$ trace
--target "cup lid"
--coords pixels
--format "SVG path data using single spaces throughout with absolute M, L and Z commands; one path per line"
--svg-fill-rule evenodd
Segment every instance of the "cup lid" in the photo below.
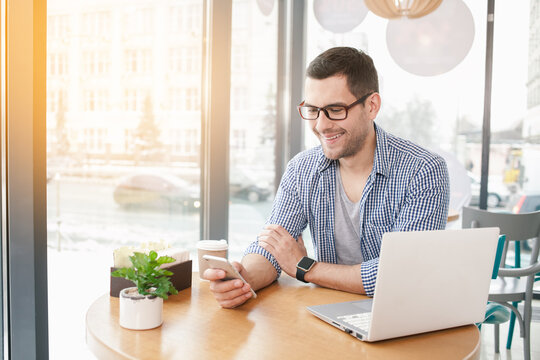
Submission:
M 228 248 L 228 244 L 226 240 L 222 239 L 220 240 L 202 240 L 198 241 L 197 246 L 197 248 L 207 250 L 227 250 Z

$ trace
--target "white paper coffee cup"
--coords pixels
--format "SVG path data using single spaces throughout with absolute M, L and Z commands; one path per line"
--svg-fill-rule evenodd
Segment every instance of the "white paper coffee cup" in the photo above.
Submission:
M 198 241 L 197 246 L 198 259 L 199 269 L 199 275 L 202 280 L 204 272 L 208 267 L 206 263 L 202 257 L 205 255 L 210 255 L 219 257 L 228 258 L 228 245 L 227 241 L 222 239 L 223 240 L 204 240 Z

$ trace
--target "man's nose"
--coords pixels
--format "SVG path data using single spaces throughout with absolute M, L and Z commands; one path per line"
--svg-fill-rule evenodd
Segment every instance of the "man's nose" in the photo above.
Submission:
M 327 129 L 333 126 L 333 121 L 329 119 L 325 112 L 322 110 L 320 110 L 318 118 L 316 120 L 315 129 L 319 132 L 321 132 L 321 130 Z

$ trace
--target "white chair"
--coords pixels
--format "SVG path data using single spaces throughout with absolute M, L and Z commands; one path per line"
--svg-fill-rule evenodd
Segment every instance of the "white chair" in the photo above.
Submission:
M 506 242 L 503 252 L 502 259 L 497 279 L 491 282 L 489 300 L 500 304 L 510 309 L 517 320 L 520 327 L 520 335 L 523 339 L 524 345 L 524 356 L 525 360 L 530 360 L 530 327 L 532 311 L 533 286 L 536 273 L 540 272 L 540 265 L 538 258 L 540 247 L 540 211 L 532 213 L 522 214 L 496 213 L 469 207 L 463 207 L 462 228 L 481 227 L 500 227 L 500 234 L 506 234 Z M 507 267 L 506 262 L 507 251 L 510 243 L 519 247 L 518 243 L 535 238 L 531 253 L 530 263 L 526 267 L 512 268 Z M 495 323 L 495 351 L 499 352 L 498 330 L 499 325 Z M 507 344 L 507 349 L 511 348 L 511 340 L 513 333 L 512 319 Z M 517 303 L 523 301 L 523 314 L 518 310 Z

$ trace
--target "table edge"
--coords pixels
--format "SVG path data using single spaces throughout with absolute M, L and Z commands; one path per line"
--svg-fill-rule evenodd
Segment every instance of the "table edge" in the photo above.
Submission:
M 86 336 L 86 343 L 89 350 L 98 358 L 129 360 L 136 360 L 136 358 L 130 356 L 123 353 L 118 349 L 114 349 L 109 345 L 100 340 L 98 336 L 94 335 L 90 328 L 88 321 L 90 315 L 90 310 L 93 306 L 95 304 L 100 301 L 107 301 L 105 300 L 111 296 L 107 293 L 96 299 L 92 304 L 86 313 L 85 320 Z

